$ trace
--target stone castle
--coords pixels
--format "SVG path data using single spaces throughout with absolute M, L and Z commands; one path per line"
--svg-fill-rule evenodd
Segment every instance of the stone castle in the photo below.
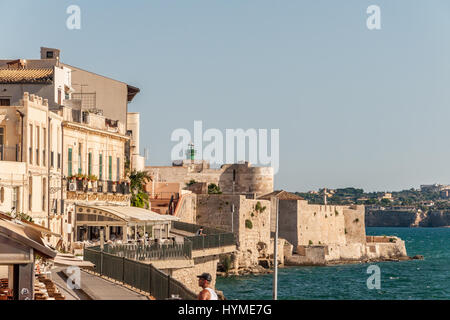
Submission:
M 177 199 L 176 209 L 170 211 L 170 207 L 163 207 L 163 213 L 174 214 L 185 222 L 214 227 L 234 232 L 237 243 L 237 251 L 233 258 L 235 270 L 247 269 L 259 264 L 270 266 L 273 256 L 276 209 L 276 200 L 279 200 L 279 228 L 278 257 L 280 262 L 292 265 L 323 265 L 331 263 L 397 258 L 407 256 L 403 240 L 395 237 L 366 237 L 365 231 L 364 206 L 347 206 L 313 205 L 301 198 L 288 192 L 273 190 L 273 169 L 268 167 L 252 167 L 249 163 L 231 164 L 224 165 L 219 169 L 212 169 L 206 161 L 185 160 L 172 166 L 151 166 L 146 168 L 153 178 L 147 189 L 151 196 L 152 210 L 157 211 L 158 197 L 168 198 L 168 194 Z M 208 194 L 208 184 L 217 184 L 222 194 Z

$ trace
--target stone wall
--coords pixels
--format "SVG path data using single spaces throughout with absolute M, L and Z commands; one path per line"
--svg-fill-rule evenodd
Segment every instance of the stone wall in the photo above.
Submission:
M 298 245 L 310 245 L 333 244 L 345 244 L 345 231 L 344 206 L 318 205 L 312 205 L 304 200 L 298 200 L 298 219 L 297 223 L 298 233 Z
M 258 264 L 258 257 L 270 254 L 270 201 L 262 200 L 247 199 L 242 195 L 197 195 L 197 211 L 196 222 L 201 225 L 218 228 L 227 231 L 233 231 L 236 236 L 238 253 L 237 252 L 235 263 L 240 267 L 249 267 Z M 233 203 L 235 210 L 233 217 L 231 209 Z M 258 205 L 261 209 L 257 210 Z M 249 227 L 251 222 L 251 229 Z
M 180 221 L 193 224 L 196 224 L 196 211 L 197 195 L 192 193 L 188 194 L 185 194 L 181 195 L 181 198 L 175 210 L 175 216 L 181 219 L 180 220 Z
M 194 258 L 194 266 L 189 268 L 175 269 L 167 269 L 162 271 L 168 274 L 185 285 L 187 288 L 196 293 L 200 293 L 201 289 L 198 285 L 198 280 L 197 276 L 205 272 L 210 273 L 212 277 L 211 287 L 215 289 L 217 264 L 219 260 L 219 256 L 207 256 L 209 257 Z
M 164 182 L 178 182 L 184 185 L 193 180 L 197 182 L 213 183 L 219 186 L 223 193 L 255 193 L 260 195 L 269 193 L 273 191 L 273 168 L 269 167 L 253 167 L 248 163 L 243 164 L 230 164 L 224 165 L 219 169 L 210 169 L 209 165 L 197 164 L 178 166 L 149 166 L 145 168 L 157 181 Z M 233 179 L 235 183 L 233 187 Z
M 362 205 L 352 205 L 354 206 L 344 207 L 344 213 L 345 227 L 344 231 L 346 240 L 346 244 L 355 243 L 366 243 L 365 222 L 365 207 Z

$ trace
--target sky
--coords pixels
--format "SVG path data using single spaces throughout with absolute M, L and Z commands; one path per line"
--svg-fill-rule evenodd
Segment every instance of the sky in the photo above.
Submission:
M 171 161 L 171 151 L 176 143 L 170 140 L 174 129 L 184 128 L 193 133 L 194 121 L 202 120 L 204 129 L 279 129 L 279 169 L 275 177 L 275 188 L 293 191 L 306 191 L 321 188 L 357 187 L 369 191 L 387 191 L 417 188 L 421 184 L 450 183 L 449 121 L 450 117 L 450 2 L 446 0 L 421 1 L 417 0 L 326 0 L 305 1 L 231 0 L 131 0 L 127 1 L 49 0 L 0 0 L 1 21 L 0 59 L 38 59 L 41 46 L 60 48 L 63 62 L 137 86 L 142 90 L 129 105 L 129 111 L 141 113 L 141 153 L 148 147 L 149 153 L 148 165 L 168 165 Z M 81 10 L 81 30 L 71 30 L 66 27 L 66 8 L 77 4 Z M 381 30 L 369 30 L 366 25 L 367 9 L 372 4 L 381 8 Z

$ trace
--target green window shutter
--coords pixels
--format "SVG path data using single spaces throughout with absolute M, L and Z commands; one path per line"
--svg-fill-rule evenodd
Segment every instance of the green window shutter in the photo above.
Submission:
M 69 148 L 68 151 L 68 176 L 72 176 L 72 148 Z
M 117 158 L 117 172 L 116 181 L 119 181 L 120 179 L 120 158 Z
M 88 175 L 92 175 L 92 154 L 93 153 L 89 152 L 88 157 Z
M 99 157 L 99 180 L 102 180 L 102 173 L 103 169 L 102 162 L 102 154 L 100 154 Z
M 109 172 L 108 170 L 109 174 L 109 180 L 112 180 L 112 156 L 109 156 L 109 170 L 108 168 Z

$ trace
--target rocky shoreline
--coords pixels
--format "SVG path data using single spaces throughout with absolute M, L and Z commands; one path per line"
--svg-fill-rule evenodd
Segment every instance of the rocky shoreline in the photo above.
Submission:
M 332 266 L 336 265 L 357 264 L 362 264 L 382 262 L 396 262 L 405 261 L 420 260 L 424 260 L 424 255 L 417 255 L 412 257 L 404 256 L 393 258 L 364 259 L 354 260 L 348 260 L 330 261 L 325 264 L 298 264 L 287 259 L 284 266 L 279 266 L 279 268 L 295 266 Z M 217 277 L 224 277 L 224 278 L 232 276 L 259 275 L 267 274 L 271 274 L 274 272 L 273 269 L 269 269 L 259 265 L 251 267 L 243 268 L 236 270 L 231 270 L 227 272 L 217 271 Z
M 377 263 L 380 262 L 398 262 L 403 261 L 420 260 L 424 260 L 424 256 L 420 255 L 417 255 L 412 257 L 407 256 L 403 256 L 387 258 L 375 258 L 370 259 L 368 258 L 364 259 L 352 260 L 341 260 L 327 261 L 326 263 L 316 264 L 300 264 L 293 260 L 286 259 L 285 264 L 287 266 L 332 266 L 336 265 L 357 264 Z

